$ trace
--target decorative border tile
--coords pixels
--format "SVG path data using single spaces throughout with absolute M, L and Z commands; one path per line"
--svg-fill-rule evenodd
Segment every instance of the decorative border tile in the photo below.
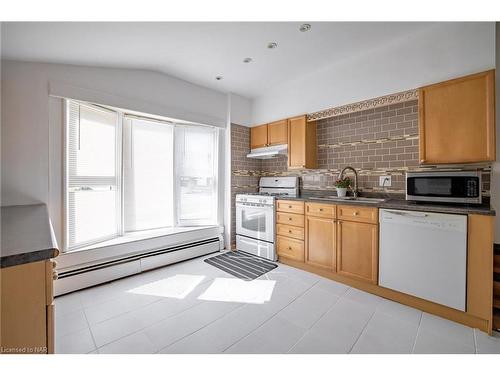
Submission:
M 416 89 L 383 96 L 376 98 L 341 106 L 335 107 L 320 111 L 308 114 L 307 117 L 307 121 L 313 121 L 357 112 L 403 102 L 418 99 L 418 90 Z
M 321 148 L 335 148 L 345 146 L 355 146 L 360 144 L 364 144 L 383 143 L 401 140 L 411 140 L 420 138 L 418 134 L 405 134 L 405 135 L 390 137 L 374 139 L 367 140 L 363 140 L 352 142 L 343 142 L 332 144 L 320 144 L 316 147 Z

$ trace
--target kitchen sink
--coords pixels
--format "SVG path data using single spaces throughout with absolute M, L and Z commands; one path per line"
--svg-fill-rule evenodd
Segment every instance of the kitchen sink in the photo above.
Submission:
M 347 201 L 365 203 L 381 203 L 386 201 L 386 199 L 380 198 L 358 197 L 339 197 L 335 195 L 331 195 L 333 196 L 324 196 L 314 197 L 314 199 L 334 200 L 337 201 Z

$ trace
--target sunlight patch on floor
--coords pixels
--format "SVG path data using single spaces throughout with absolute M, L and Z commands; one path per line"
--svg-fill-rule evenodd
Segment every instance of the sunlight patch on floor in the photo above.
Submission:
M 153 282 L 128 290 L 127 293 L 139 294 L 171 298 L 182 299 L 186 297 L 190 293 L 201 283 L 201 282 L 206 276 L 200 275 L 179 274 L 174 276 Z
M 276 281 L 272 280 L 257 280 L 247 281 L 239 279 L 229 278 L 216 278 L 205 292 L 197 298 L 200 299 L 210 301 L 236 302 L 243 303 L 262 304 L 271 300 L 272 295 Z

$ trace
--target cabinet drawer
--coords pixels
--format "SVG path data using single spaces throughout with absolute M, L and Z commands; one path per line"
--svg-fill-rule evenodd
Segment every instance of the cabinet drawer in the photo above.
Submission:
M 296 201 L 278 200 L 277 203 L 277 211 L 282 212 L 292 213 L 299 214 L 304 214 L 304 202 L 302 201 Z
M 299 240 L 277 236 L 277 252 L 279 256 L 299 261 L 304 261 L 304 242 Z
M 304 227 L 304 215 L 295 214 L 287 213 L 277 212 L 277 223 L 282 224 L 292 225 L 293 226 Z
M 277 224 L 276 229 L 277 227 L 277 235 L 283 236 L 285 237 L 289 237 L 301 240 L 304 240 L 304 228 L 293 226 L 282 224 Z
M 342 220 L 378 224 L 378 209 L 373 207 L 353 206 L 346 206 L 342 205 L 337 207 L 337 219 Z
M 336 206 L 331 204 L 330 204 L 307 202 L 305 208 L 306 214 L 311 216 L 315 216 L 327 218 L 335 218 L 336 214 Z

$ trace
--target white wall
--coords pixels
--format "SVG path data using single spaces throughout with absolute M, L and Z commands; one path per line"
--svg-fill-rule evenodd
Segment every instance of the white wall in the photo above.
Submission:
M 230 118 L 230 123 L 233 123 L 245 126 L 251 126 L 252 122 L 252 101 L 245 97 L 233 93 L 229 94 Z
M 253 99 L 252 119 L 254 125 L 296 115 L 312 112 L 402 91 L 488 69 L 495 68 L 495 22 L 487 23 L 442 23 L 411 36 L 353 57 L 273 88 L 264 95 Z

